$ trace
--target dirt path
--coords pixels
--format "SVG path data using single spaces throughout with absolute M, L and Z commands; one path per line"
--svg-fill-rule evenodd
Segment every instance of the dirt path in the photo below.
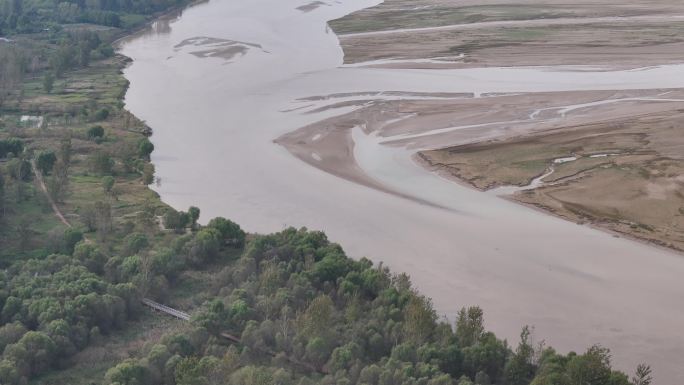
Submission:
M 36 177 L 36 182 L 39 187 L 42 191 L 46 197 L 52 208 L 55 215 L 59 218 L 62 223 L 68 227 L 72 227 L 70 223 L 66 219 L 50 195 L 44 182 L 44 179 L 42 174 L 38 169 L 36 165 L 35 160 L 31 160 L 31 165 L 34 173 Z

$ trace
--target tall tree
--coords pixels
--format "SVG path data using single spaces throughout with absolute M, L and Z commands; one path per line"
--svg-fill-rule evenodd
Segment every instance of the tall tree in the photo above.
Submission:
M 305 311 L 299 319 L 300 329 L 303 334 L 312 338 L 326 335 L 329 330 L 329 326 L 334 308 L 334 305 L 330 297 L 326 295 L 322 295 L 313 299 Z
M 405 309 L 404 320 L 404 330 L 408 340 L 417 344 L 422 344 L 430 335 L 434 328 L 437 317 L 430 299 L 424 296 L 420 296 L 413 294 L 409 300 L 408 304 Z
M 461 346 L 466 347 L 476 344 L 482 336 L 484 332 L 484 318 L 482 309 L 476 306 L 467 308 L 463 308 L 459 311 L 456 323 L 456 336 Z
M 69 172 L 71 161 L 71 153 L 72 151 L 71 138 L 67 137 L 61 140 L 56 162 L 53 169 L 52 193 L 54 201 L 63 201 L 68 190 L 69 182 Z
M 195 229 L 197 225 L 197 222 L 200 216 L 200 209 L 194 206 L 192 206 L 188 209 L 188 213 L 190 220 L 191 224 L 190 222 L 191 229 Z
M 526 325 L 522 331 L 520 337 L 520 341 L 515 353 L 508 361 L 504 369 L 504 375 L 506 380 L 506 384 L 511 385 L 524 385 L 529 384 L 535 373 L 535 366 L 533 362 L 534 349 L 530 342 L 530 328 Z
M 107 196 L 111 195 L 115 183 L 115 179 L 111 176 L 104 176 L 102 179 L 102 186 L 104 191 Z
M 4 218 L 5 210 L 5 180 L 3 175 L 1 171 L 0 174 L 0 219 Z
M 113 226 L 112 219 L 111 205 L 108 203 L 99 201 L 95 203 L 95 210 L 96 222 L 97 226 L 98 238 L 103 239 L 107 237 L 111 231 Z
M 43 86 L 44 90 L 48 93 L 51 93 L 53 89 L 54 85 L 54 77 L 53 73 L 48 71 L 49 72 L 46 72 L 43 78 Z
M 48 175 L 52 171 L 57 159 L 56 154 L 52 151 L 40 151 L 36 157 L 36 166 L 44 175 Z

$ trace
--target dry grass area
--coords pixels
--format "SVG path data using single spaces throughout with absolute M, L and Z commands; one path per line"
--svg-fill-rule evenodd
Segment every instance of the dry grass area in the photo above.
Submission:
M 611 0 L 598 2 L 594 0 L 581 0 L 570 2 L 563 0 L 466 0 L 461 1 L 445 0 L 386 0 L 377 6 L 361 10 L 331 22 L 330 24 L 337 34 L 346 34 L 407 28 L 434 27 L 447 25 L 508 20 L 520 20 L 566 18 L 619 16 L 666 15 L 684 12 L 684 4 L 666 0 L 640 0 L 627 2 L 619 0 Z
M 468 30 L 443 30 L 364 36 L 341 37 L 346 63 L 354 63 L 374 60 L 393 59 L 444 58 L 443 63 L 419 63 L 402 65 L 418 68 L 446 67 L 450 68 L 494 66 L 569 65 L 581 65 L 585 64 L 632 67 L 681 62 L 684 49 L 684 22 L 668 24 L 654 24 L 636 23 L 632 25 L 590 24 L 580 25 L 534 26 L 515 26 L 487 28 Z
M 541 187 L 519 191 L 511 197 L 516 201 L 536 206 L 573 221 L 590 224 L 683 251 L 684 248 L 684 110 L 642 115 L 631 118 L 556 129 L 506 140 L 474 144 L 421 152 L 420 157 L 432 166 L 482 189 L 510 184 L 524 186 L 553 168 L 552 173 L 544 178 Z M 578 159 L 562 163 L 554 163 L 558 158 L 573 157 Z
M 533 65 L 567 65 L 580 64 L 638 66 L 680 62 L 684 51 L 684 4 L 667 0 L 626 2 L 613 0 L 607 2 L 583 1 L 570 3 L 553 0 L 538 1 L 466 2 L 455 3 L 444 0 L 424 0 L 409 3 L 403 0 L 389 0 L 377 6 L 360 11 L 331 22 L 331 26 L 338 33 L 345 53 L 345 62 L 352 63 L 383 59 L 445 58 L 446 62 L 438 64 L 414 63 L 400 65 L 404 67 L 467 67 Z M 402 32 L 398 29 L 435 28 L 426 30 Z M 368 34 L 379 31 L 396 31 L 392 33 Z M 463 58 L 453 58 L 462 54 Z

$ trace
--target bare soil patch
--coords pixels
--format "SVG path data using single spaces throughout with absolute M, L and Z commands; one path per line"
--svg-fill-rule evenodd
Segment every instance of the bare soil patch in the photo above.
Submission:
M 531 2 L 523 0 L 504 2 L 461 2 L 457 5 L 444 0 L 424 0 L 417 3 L 400 0 L 388 0 L 376 7 L 360 11 L 331 22 L 331 26 L 340 36 L 346 63 L 356 63 L 382 59 L 403 59 L 436 58 L 463 54 L 465 58 L 437 65 L 422 63 L 402 63 L 402 67 L 419 68 L 545 65 L 594 64 L 634 67 L 638 66 L 681 62 L 684 42 L 684 5 L 672 1 L 602 2 L 582 1 L 569 4 L 553 0 Z
M 587 223 L 680 250 L 684 250 L 684 143 L 681 136 L 684 131 L 684 110 L 679 109 L 610 121 L 563 128 L 501 141 L 458 146 L 444 149 L 420 152 L 420 156 L 427 164 L 482 189 L 509 184 L 523 186 L 553 167 L 554 172 L 543 179 L 544 184 L 540 187 L 516 192 L 512 198 L 516 201 L 538 207 L 565 218 L 581 223 Z M 578 158 L 564 163 L 554 163 L 558 158 Z

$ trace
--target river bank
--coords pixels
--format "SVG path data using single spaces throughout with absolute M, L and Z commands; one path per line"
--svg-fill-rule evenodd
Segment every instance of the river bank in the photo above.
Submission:
M 626 369 L 644 360 L 658 364 L 659 378 L 679 379 L 678 366 L 667 358 L 683 344 L 673 340 L 681 314 L 677 312 L 682 267 L 677 256 L 537 213 L 493 196 L 462 188 L 424 171 L 409 159 L 414 150 L 378 143 L 389 138 L 364 134 L 362 125 L 373 126 L 419 112 L 412 124 L 426 118 L 439 123 L 412 132 L 409 120 L 391 123 L 386 130 L 396 129 L 407 143 L 428 140 L 432 129 L 447 135 L 492 134 L 516 130 L 508 123 L 480 133 L 475 126 L 495 121 L 471 116 L 473 127 L 450 131 L 462 120 L 456 114 L 441 120 L 438 111 L 468 111 L 471 103 L 481 105 L 476 111 L 506 111 L 525 120 L 539 107 L 559 107 L 596 101 L 596 97 L 659 97 L 647 88 L 666 88 L 677 82 L 677 66 L 640 71 L 595 71 L 590 68 L 465 70 L 461 72 L 411 71 L 341 67 L 343 56 L 335 35 L 326 29 L 326 21 L 372 4 L 359 2 L 319 7 L 306 13 L 298 9 L 304 2 L 294 1 L 275 4 L 260 0 L 249 4 L 212 3 L 190 9 L 167 30 L 152 33 L 123 46 L 124 53 L 135 60 L 125 73 L 131 84 L 125 104 L 155 129 L 153 159 L 162 184 L 154 187 L 166 202 L 179 209 L 199 202 L 203 214 L 231 217 L 252 232 L 269 232 L 290 225 L 322 229 L 357 258 L 368 255 L 398 271 L 409 271 L 420 291 L 433 298 L 439 313 L 452 317 L 463 304 L 480 304 L 485 310 L 490 328 L 512 340 L 518 337 L 520 324 L 534 324 L 537 333 L 562 350 L 578 349 L 598 341 L 614 349 L 616 363 Z M 339 128 L 344 157 L 353 154 L 357 167 L 378 184 L 449 209 L 425 205 L 355 184 L 300 161 L 272 140 L 316 124 L 322 130 L 303 135 L 301 155 L 317 165 L 315 154 L 330 165 L 335 158 L 305 148 Z M 249 49 L 231 59 L 199 57 L 194 53 L 214 47 L 180 44 L 200 37 L 241 42 Z M 513 94 L 530 93 L 528 107 L 512 109 Z M 317 124 L 335 116 L 340 126 Z M 551 91 L 568 93 L 546 102 Z M 667 321 L 653 317 L 664 312 L 672 315 Z M 357 119 L 360 113 L 371 117 L 367 120 Z M 604 91 L 608 86 L 624 91 Z M 465 94 L 491 98 L 466 98 Z

